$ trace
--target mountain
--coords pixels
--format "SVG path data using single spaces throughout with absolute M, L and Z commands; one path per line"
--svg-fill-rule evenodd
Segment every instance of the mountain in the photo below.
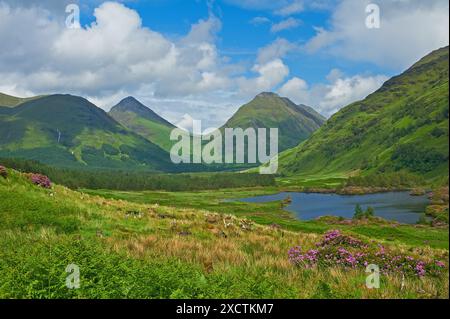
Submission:
M 449 99 L 448 66 L 449 48 L 446 47 L 433 52 L 419 61 L 401 75 L 391 78 L 378 90 L 363 100 L 345 107 L 329 119 L 325 125 L 299 146 L 280 154 L 280 173 L 287 175 L 301 175 L 339 173 L 347 174 L 360 172 L 364 174 L 403 171 L 411 172 L 429 178 L 448 177 L 449 140 L 448 133 Z
M 110 110 L 109 115 L 122 125 L 134 132 L 142 136 L 153 143 L 170 152 L 170 149 L 173 144 L 170 140 L 170 132 L 176 127 L 158 115 L 153 111 L 132 97 L 126 97 Z
M 288 99 L 281 97 L 274 93 L 265 92 L 258 95 L 250 102 L 242 106 L 226 123 L 221 129 L 228 128 L 235 128 L 239 127 L 245 129 L 250 127 L 255 128 L 279 128 L 279 150 L 282 151 L 295 146 L 306 139 L 323 124 L 327 121 L 323 116 L 316 112 L 310 107 L 303 105 L 297 105 Z
M 169 154 L 156 145 L 122 126 L 102 110 L 83 98 L 75 96 L 58 94 L 35 99 L 11 108 L 0 108 L 0 157 L 14 157 L 32 159 L 51 165 L 69 167 L 89 167 L 129 169 L 164 170 L 172 167 Z
M 33 97 L 27 98 L 21 98 L 13 96 L 8 95 L 6 94 L 0 93 L 0 107 L 14 107 L 18 105 L 27 101 L 30 101 L 34 99 L 42 97 L 42 96 Z

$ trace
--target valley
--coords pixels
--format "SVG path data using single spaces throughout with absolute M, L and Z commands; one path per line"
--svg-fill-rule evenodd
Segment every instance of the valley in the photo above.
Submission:
M 175 126 L 132 96 L 125 98 L 106 112 L 84 98 L 75 95 L 57 94 L 26 98 L 0 94 L 0 294 L 0 298 L 287 298 L 447 299 L 449 295 L 448 162 L 448 51 L 448 47 L 432 52 L 363 100 L 348 105 L 327 119 L 310 107 L 270 92 L 260 93 L 242 107 L 219 129 L 222 133 L 226 128 L 279 128 L 279 170 L 273 175 L 259 174 L 259 166 L 215 163 L 177 164 L 171 161 L 170 150 L 173 144 L 169 137 Z M 81 289 L 66 289 L 66 267 L 73 262 L 81 269 Z M 365 284 L 367 265 L 375 263 L 381 267 L 381 287 L 370 290 Z M 311 213 L 316 204 L 327 204 L 331 197 L 339 200 L 314 211 L 310 218 L 299 218 L 289 207 L 297 206 L 303 214 Z M 402 219 L 393 220 L 394 204 L 401 196 Z M 253 200 L 258 196 L 268 196 L 269 200 Z M 307 195 L 313 195 L 313 202 L 306 202 Z

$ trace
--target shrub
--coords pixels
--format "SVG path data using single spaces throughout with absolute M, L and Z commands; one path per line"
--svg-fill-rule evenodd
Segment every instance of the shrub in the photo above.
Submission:
M 6 178 L 8 175 L 8 173 L 5 167 L 0 165 L 0 176 L 4 178 Z
M 397 169 L 408 168 L 415 172 L 419 172 L 424 173 L 431 171 L 448 160 L 448 155 L 443 154 L 436 150 L 431 148 L 426 149 L 423 147 L 413 144 L 404 144 L 399 146 L 398 146 L 391 157 L 391 159 L 397 163 Z
M 374 264 L 378 266 L 381 274 L 399 274 L 422 277 L 426 275 L 436 276 L 442 273 L 447 267 L 444 262 L 437 260 L 428 263 L 424 261 L 403 253 L 396 253 L 388 250 L 380 244 L 376 245 L 373 241 L 370 244 L 343 234 L 338 230 L 332 230 L 324 235 L 323 240 L 316 244 L 316 248 L 304 251 L 298 246 L 290 249 L 288 253 L 289 259 L 294 265 L 305 268 L 324 267 L 365 268 L 370 264 Z
M 51 183 L 50 179 L 46 176 L 44 175 L 38 174 L 32 173 L 34 174 L 30 174 L 30 179 L 32 183 L 38 186 L 45 188 L 51 188 Z
M 355 212 L 353 218 L 354 219 L 361 219 L 363 217 L 364 213 L 360 205 L 358 203 L 355 208 Z
M 358 220 L 366 218 L 366 219 L 374 216 L 374 208 L 369 206 L 366 211 L 363 211 L 360 205 L 358 204 L 357 204 L 355 209 L 355 213 L 353 217 L 353 219 L 357 219 Z

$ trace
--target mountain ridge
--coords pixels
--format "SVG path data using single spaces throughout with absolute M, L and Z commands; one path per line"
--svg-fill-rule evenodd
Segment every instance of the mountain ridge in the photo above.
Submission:
M 287 98 L 281 97 L 277 94 L 272 92 L 262 92 L 256 96 L 249 102 L 240 107 L 236 113 L 222 126 L 221 130 L 239 127 L 243 129 L 250 128 L 278 128 L 279 132 L 279 147 L 280 151 L 293 147 L 306 139 L 323 124 L 325 123 L 326 119 L 312 108 L 301 104 L 299 106 Z
M 346 106 L 334 115 L 309 139 L 294 148 L 280 154 L 280 171 L 283 175 L 332 174 L 336 173 L 349 175 L 358 172 L 363 174 L 393 172 L 404 170 L 430 178 L 436 178 L 441 175 L 448 176 L 448 46 L 431 52 L 401 74 L 393 77 L 384 83 L 382 87 L 362 100 Z
M 163 170 L 171 166 L 169 155 L 156 145 L 125 128 L 104 111 L 82 97 L 65 94 L 55 94 L 25 102 L 5 112 L 0 112 L 0 156 L 7 157 L 16 157 L 37 160 L 47 164 L 62 166 L 111 168 Z

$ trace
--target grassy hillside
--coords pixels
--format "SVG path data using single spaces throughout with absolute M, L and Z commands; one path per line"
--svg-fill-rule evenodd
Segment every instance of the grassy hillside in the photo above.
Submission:
M 69 95 L 51 95 L 23 103 L 13 108 L 6 108 L 0 109 L 0 157 L 13 157 L 31 159 L 56 166 L 75 167 L 91 167 L 156 170 L 164 170 L 172 167 L 169 156 L 165 151 L 138 135 L 126 129 L 109 116 L 102 110 L 83 98 Z
M 295 146 L 306 139 L 325 122 L 325 118 L 316 112 L 312 108 L 302 105 L 296 105 L 287 98 L 283 98 L 273 93 L 261 93 L 250 102 L 241 107 L 227 122 L 222 128 L 235 128 L 239 127 L 244 129 L 249 128 L 279 128 L 279 150 L 282 151 Z
M 295 148 L 280 154 L 280 170 L 284 175 L 293 176 L 320 174 L 328 174 L 347 175 L 361 172 L 364 174 L 394 172 L 401 170 L 422 176 L 428 179 L 439 179 L 448 180 L 449 138 L 448 134 L 449 94 L 448 73 L 448 46 L 431 53 L 402 74 L 387 81 L 380 89 L 363 100 L 352 104 L 342 109 L 309 139 Z
M 378 239 L 373 241 L 350 230 L 339 233 L 329 233 L 325 239 L 322 234 L 306 233 L 256 225 L 243 217 L 236 218 L 231 207 L 220 213 L 191 208 L 186 209 L 170 207 L 173 203 L 164 201 L 160 205 L 109 199 L 77 192 L 55 185 L 50 190 L 33 185 L 26 176 L 7 169 L 7 178 L 0 177 L 0 273 L 1 279 L 0 298 L 448 298 L 448 249 L 431 248 L 425 240 L 410 246 L 406 235 L 404 244 Z M 324 260 L 312 267 L 293 261 L 299 250 L 290 247 L 302 246 L 302 250 L 320 249 L 318 258 L 322 258 L 321 252 L 338 253 L 338 247 L 346 247 L 350 250 L 363 249 L 370 257 L 383 247 L 383 257 L 390 259 L 391 254 L 408 259 L 412 269 L 405 268 L 405 278 L 396 272 L 382 274 L 380 290 L 365 288 L 366 275 L 364 267 L 333 264 Z M 80 268 L 80 289 L 67 289 L 65 284 L 68 274 L 65 269 L 71 263 Z M 401 230 L 387 226 L 388 236 Z M 422 273 L 422 263 L 425 263 L 426 273 Z
M 164 119 L 132 97 L 129 97 L 124 99 L 110 110 L 109 115 L 115 119 L 118 122 L 132 131 L 142 136 L 167 151 L 169 151 L 173 144 L 170 140 L 170 132 L 176 127 Z
M 42 97 L 42 96 L 33 97 L 27 98 L 23 98 L 12 96 L 6 94 L 0 93 L 0 107 L 14 107 L 22 103 L 33 100 L 34 99 Z

